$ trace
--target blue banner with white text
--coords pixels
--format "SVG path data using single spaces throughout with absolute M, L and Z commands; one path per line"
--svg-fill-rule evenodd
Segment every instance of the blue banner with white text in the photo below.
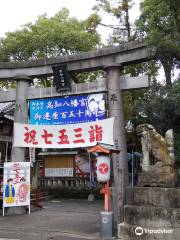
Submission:
M 42 99 L 30 100 L 30 124 L 37 125 L 54 125 L 69 124 L 87 122 L 96 121 L 105 119 L 105 97 L 103 93 L 96 94 L 70 96 Z

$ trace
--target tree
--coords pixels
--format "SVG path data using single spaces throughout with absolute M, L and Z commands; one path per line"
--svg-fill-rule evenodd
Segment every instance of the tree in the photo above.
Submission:
M 172 83 L 172 88 L 165 88 L 159 83 L 154 82 L 151 86 L 151 88 L 147 91 L 145 91 L 143 97 L 136 101 L 135 105 L 135 109 L 136 115 L 134 119 L 135 126 L 141 123 L 149 123 L 156 127 L 160 133 L 164 134 L 168 129 L 172 128 L 176 131 L 180 132 L 180 79 L 179 79 Z
M 97 25 L 94 24 L 92 28 L 92 21 L 88 19 L 84 21 L 80 21 L 75 18 L 70 18 L 69 13 L 67 9 L 63 9 L 53 17 L 49 18 L 45 15 L 39 17 L 35 23 L 29 23 L 25 25 L 19 30 L 12 32 L 8 32 L 5 37 L 1 39 L 0 44 L 0 60 L 9 61 L 16 61 L 23 60 L 36 59 L 66 54 L 71 54 L 88 50 L 95 49 L 100 42 L 100 36 L 96 30 Z
M 98 20 L 93 16 L 89 16 L 85 21 L 80 21 L 75 18 L 70 18 L 68 9 L 63 9 L 54 16 L 49 18 L 45 15 L 39 16 L 35 23 L 29 23 L 25 25 L 19 30 L 12 32 L 8 32 L 5 37 L 0 40 L 0 61 L 16 61 L 33 60 L 43 58 L 50 57 L 67 54 L 72 54 L 80 52 L 87 51 L 97 48 L 100 43 L 100 36 L 96 31 Z M 72 77 L 74 81 L 84 81 L 87 75 L 73 74 Z M 39 82 L 44 86 L 47 87 L 51 85 L 51 79 L 47 80 L 47 78 L 41 78 Z M 95 74 L 91 74 L 92 76 L 97 75 Z
M 170 8 L 170 9 L 172 13 L 174 16 L 175 25 L 180 35 L 180 4 L 179 0 L 171 0 L 170 2 L 169 0 Z
M 177 0 L 144 0 L 141 4 L 141 14 L 139 19 L 137 22 L 137 35 L 141 38 L 146 39 L 148 44 L 161 62 L 165 73 L 167 86 L 171 86 L 172 83 L 171 78 L 171 71 L 173 68 L 174 64 L 177 64 L 177 61 L 180 61 L 180 33 L 179 29 L 180 23 L 180 16 L 179 18 L 180 10 L 180 2 Z
M 101 22 L 99 22 L 100 25 L 114 29 L 113 30 L 113 34 L 110 41 L 112 44 L 116 42 L 119 43 L 130 41 L 132 36 L 132 32 L 131 25 L 129 19 L 129 11 L 133 4 L 132 5 L 132 0 L 96 0 L 97 3 L 93 9 L 99 12 L 104 12 L 114 17 L 118 22 L 118 24 L 117 25 L 105 24 Z

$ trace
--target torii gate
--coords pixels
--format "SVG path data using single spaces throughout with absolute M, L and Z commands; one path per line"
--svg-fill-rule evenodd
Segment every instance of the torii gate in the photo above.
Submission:
M 125 201 L 125 188 L 128 183 L 128 172 L 127 155 L 125 129 L 125 125 L 122 98 L 122 90 L 126 89 L 141 88 L 148 87 L 148 77 L 129 78 L 125 77 L 120 77 L 120 73 L 124 66 L 127 65 L 143 62 L 148 60 L 149 56 L 146 50 L 147 47 L 145 43 L 131 42 L 115 47 L 109 48 L 105 48 L 95 51 L 72 55 L 67 55 L 53 58 L 22 62 L 4 63 L 6 62 L 0 63 L 0 80 L 17 80 L 17 85 L 16 90 L 12 89 L 0 92 L 0 102 L 15 101 L 15 118 L 14 122 L 23 123 L 27 123 L 28 119 L 28 108 L 27 99 L 40 98 L 55 96 L 69 95 L 96 92 L 108 92 L 109 113 L 110 117 L 115 117 L 114 128 L 114 137 L 115 147 L 121 150 L 120 154 L 113 155 L 113 165 L 115 192 L 113 203 L 114 206 L 115 222 L 119 223 L 123 221 L 123 208 Z M 84 72 L 98 70 L 102 69 L 107 72 L 107 79 L 91 83 L 76 84 L 72 86 L 71 92 L 61 93 L 57 93 L 53 87 L 49 88 L 35 88 L 29 85 L 32 78 L 53 75 L 52 67 L 59 64 L 66 64 L 68 72 Z M 25 149 L 17 146 L 14 150 L 12 160 L 24 161 Z

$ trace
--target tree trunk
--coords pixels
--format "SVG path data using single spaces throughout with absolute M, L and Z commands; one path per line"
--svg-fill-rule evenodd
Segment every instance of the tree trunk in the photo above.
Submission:
M 129 18 L 129 7 L 128 0 L 123 0 L 123 4 L 125 7 L 124 12 L 125 10 L 125 26 L 127 30 L 128 42 L 130 41 L 131 33 L 130 25 Z
M 173 62 L 173 60 L 170 56 L 169 58 L 163 57 L 162 59 L 161 57 L 161 62 L 165 73 L 166 81 L 166 85 L 167 87 L 171 87 L 172 86 L 171 73 Z

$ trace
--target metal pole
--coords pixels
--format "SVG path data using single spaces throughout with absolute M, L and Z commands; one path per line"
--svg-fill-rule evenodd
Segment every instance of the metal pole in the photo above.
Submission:
M 126 143 L 126 139 L 125 124 L 123 106 L 122 96 L 122 92 L 120 89 L 120 84 L 119 80 L 120 76 L 120 72 L 122 68 L 119 64 L 115 64 L 110 66 L 104 66 L 107 73 L 107 83 L 108 93 L 109 113 L 110 117 L 115 117 L 114 128 L 114 139 L 115 147 L 120 150 L 120 154 L 112 154 L 113 160 L 113 169 L 114 177 L 115 191 L 117 196 L 114 195 L 114 203 L 116 203 L 116 206 L 114 206 L 114 215 L 115 223 L 123 222 L 124 216 L 123 209 L 125 201 L 125 190 L 126 184 L 127 186 L 129 182 L 128 171 L 127 150 Z

